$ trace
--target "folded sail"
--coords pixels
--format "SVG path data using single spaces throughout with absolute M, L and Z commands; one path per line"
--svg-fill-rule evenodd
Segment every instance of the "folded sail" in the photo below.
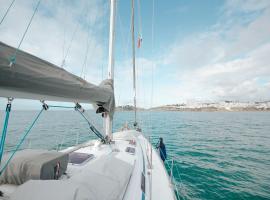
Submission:
M 32 55 L 20 50 L 16 53 L 16 63 L 9 67 L 10 61 L 16 50 L 16 49 L 0 42 L 0 97 L 8 97 L 28 99 L 43 100 L 58 101 L 80 103 L 90 103 L 102 106 L 111 114 L 113 114 L 115 104 L 112 80 L 104 80 L 99 86 L 89 83 L 81 78 L 76 76 L 57 66 Z

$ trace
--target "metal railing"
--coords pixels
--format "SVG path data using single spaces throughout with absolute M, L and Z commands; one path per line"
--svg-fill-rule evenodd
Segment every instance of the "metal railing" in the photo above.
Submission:
M 164 165 L 170 177 L 170 182 L 173 188 L 177 200 L 185 199 L 186 194 L 182 180 L 180 175 L 180 171 L 178 165 L 175 164 L 177 160 L 173 157 L 171 159 L 167 159 L 164 161 Z M 152 170 L 152 160 L 153 148 L 154 148 L 151 141 L 151 137 L 149 135 L 149 139 L 146 145 L 146 152 L 147 150 L 146 156 L 147 154 L 148 168 L 150 170 Z M 150 176 L 149 186 L 150 184 L 150 194 L 152 191 L 151 187 L 152 185 L 152 179 Z M 182 190 L 184 194 L 180 194 L 179 189 L 180 188 L 181 192 Z M 178 180 L 176 180 L 175 176 L 176 176 Z M 152 195 L 150 195 L 150 200 Z M 152 176 L 152 171 L 151 174 Z M 180 182 L 180 186 L 179 184 Z M 175 173 L 177 174 L 174 174 Z

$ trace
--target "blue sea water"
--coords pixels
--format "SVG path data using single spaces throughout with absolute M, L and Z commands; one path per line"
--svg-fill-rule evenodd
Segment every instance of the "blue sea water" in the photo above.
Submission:
M 174 161 L 174 176 L 182 199 L 214 200 L 219 199 L 270 199 L 270 112 L 140 112 L 138 117 L 140 126 L 147 137 L 151 138 L 153 145 L 157 142 L 159 137 L 163 137 L 167 148 L 168 158 L 168 168 L 173 157 Z M 40 118 L 23 145 L 23 147 L 54 149 L 61 149 L 74 144 L 83 142 L 96 137 L 89 130 L 87 124 L 79 114 L 73 111 L 46 111 Z M 9 126 L 5 151 L 12 150 L 26 129 L 34 118 L 38 111 L 12 111 Z M 126 122 L 131 122 L 134 114 L 131 112 L 119 112 L 115 113 L 114 128 L 115 132 Z M 102 125 L 102 121 L 97 121 L 94 112 L 87 111 L 86 115 L 100 128 Z M 0 125 L 3 125 L 4 112 L 0 111 Z

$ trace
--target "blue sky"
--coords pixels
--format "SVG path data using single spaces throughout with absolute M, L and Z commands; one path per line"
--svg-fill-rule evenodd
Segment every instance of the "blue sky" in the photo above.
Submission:
M 137 59 L 138 102 L 139 106 L 146 107 L 175 103 L 195 101 L 220 101 L 224 100 L 249 101 L 261 101 L 270 99 L 270 26 L 270 0 L 206 0 L 202 1 L 194 0 L 140 0 L 140 13 L 138 9 L 138 0 L 135 0 L 136 8 L 136 39 L 141 31 L 143 39 L 142 47 L 136 51 Z M 83 75 L 88 81 L 98 84 L 107 74 L 109 11 L 109 0 L 80 1 L 62 0 L 43 0 L 36 16 L 22 45 L 22 49 L 58 65 L 63 62 L 63 58 L 69 44 L 72 44 L 65 63 L 65 68 L 80 77 L 86 52 L 87 44 L 89 44 L 88 59 Z M 126 0 L 118 0 L 117 15 L 115 73 L 115 92 L 117 104 L 132 104 L 132 77 L 130 29 L 131 1 Z M 32 13 L 37 0 L 16 1 L 0 28 L 1 41 L 17 47 L 20 38 Z M 39 103 L 16 100 L 18 108 L 28 108 Z M 0 17 L 4 14 L 11 0 L 0 0 Z M 0 99 L 0 104 L 5 106 L 5 99 Z M 71 38 L 75 31 L 75 37 L 71 43 Z

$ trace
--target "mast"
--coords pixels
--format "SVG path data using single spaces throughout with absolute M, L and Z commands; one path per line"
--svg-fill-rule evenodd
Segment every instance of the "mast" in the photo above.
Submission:
M 110 0 L 110 23 L 109 42 L 109 52 L 108 71 L 108 79 L 112 79 L 113 82 L 114 76 L 114 49 L 115 31 L 115 18 L 116 4 L 116 0 Z M 111 140 L 112 138 L 112 118 L 107 114 L 106 113 L 105 122 L 105 130 L 106 136 L 108 136 Z
M 134 27 L 134 0 L 132 0 L 132 46 L 133 62 L 133 85 L 134 101 L 134 127 L 138 126 L 137 125 L 137 114 L 136 97 L 136 71 L 135 54 L 135 44 Z

